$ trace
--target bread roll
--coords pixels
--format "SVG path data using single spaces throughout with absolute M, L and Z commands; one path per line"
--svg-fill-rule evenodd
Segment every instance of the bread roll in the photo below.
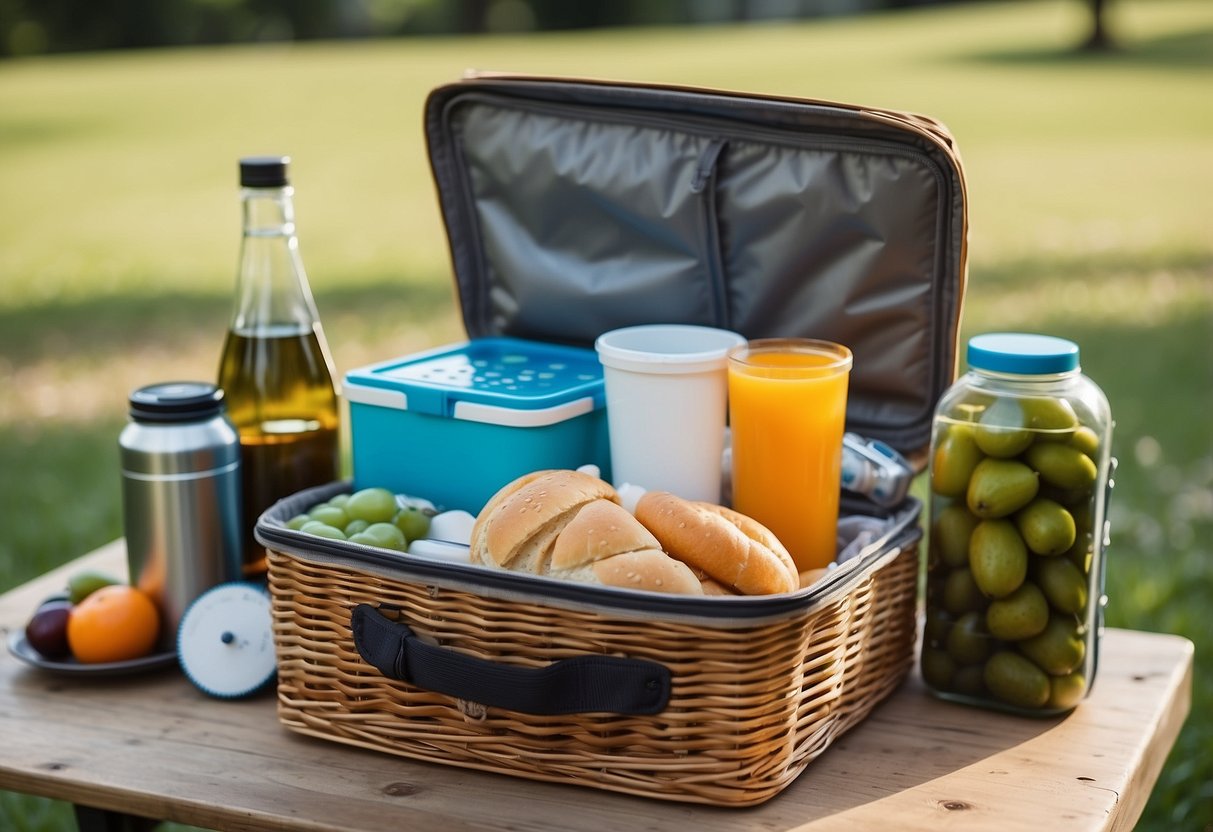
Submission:
M 736 596 L 740 593 L 724 585 L 705 575 L 699 576 L 702 593 L 706 596 Z
M 614 489 L 601 479 L 572 470 L 551 470 L 524 475 L 499 490 L 480 513 L 472 529 L 470 560 L 485 565 L 539 573 L 543 571 L 556 537 L 581 506 L 598 499 L 617 500 Z
M 552 571 L 552 576 L 589 583 L 639 590 L 694 595 L 704 595 L 701 584 L 689 567 L 656 548 L 625 552 L 601 559 L 565 572 Z
M 647 549 L 661 550 L 661 545 L 649 530 L 618 504 L 605 499 L 598 499 L 583 505 L 558 535 L 553 548 L 550 567 L 553 571 L 566 570 L 598 561 L 617 554 Z
M 553 473 L 553 469 L 535 471 L 517 478 L 499 489 L 490 499 L 481 510 L 474 521 L 469 540 L 470 545 L 469 556 L 469 562 L 495 566 L 499 564 L 493 559 L 488 557 L 482 545 L 477 545 L 476 541 L 482 539 L 488 518 L 492 516 L 502 501 L 530 482 L 542 476 Z
M 700 582 L 687 566 L 662 552 L 656 537 L 614 501 L 618 497 L 608 483 L 577 471 L 540 471 L 520 478 L 501 489 L 485 506 L 472 529 L 471 561 L 490 566 L 597 584 L 652 591 L 703 594 Z
M 753 519 L 725 507 L 703 502 L 689 501 L 668 492 L 647 492 L 637 503 L 636 516 L 657 538 L 667 553 L 727 587 L 746 595 L 792 592 L 800 587 L 799 575 L 791 556 L 771 532 Z

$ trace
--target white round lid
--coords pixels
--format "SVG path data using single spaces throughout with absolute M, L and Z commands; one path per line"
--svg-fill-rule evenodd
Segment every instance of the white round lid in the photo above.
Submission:
M 269 594 L 263 586 L 249 582 L 230 582 L 213 587 L 194 600 L 183 615 L 178 631 L 178 660 L 187 678 L 204 693 L 219 698 L 238 698 L 250 695 L 269 685 L 276 678 L 276 656 L 274 648 Z
M 745 337 L 732 331 L 702 326 L 678 324 L 646 324 L 613 330 L 602 334 L 596 339 L 595 346 L 600 361 L 605 367 L 646 374 L 684 374 L 716 371 L 725 368 L 728 351 L 747 342 Z

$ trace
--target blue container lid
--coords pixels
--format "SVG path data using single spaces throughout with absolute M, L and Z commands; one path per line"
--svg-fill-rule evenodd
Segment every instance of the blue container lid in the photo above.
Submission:
M 1018 333 L 988 333 L 972 337 L 969 341 L 967 351 L 967 360 L 970 367 L 993 372 L 1027 375 L 1059 374 L 1077 370 L 1079 366 L 1079 347 L 1071 341 L 1053 336 Z
M 519 426 L 536 426 L 554 423 L 604 406 L 605 398 L 602 367 L 594 350 L 504 337 L 489 337 L 438 348 L 347 372 L 344 392 L 347 400 L 452 418 Z

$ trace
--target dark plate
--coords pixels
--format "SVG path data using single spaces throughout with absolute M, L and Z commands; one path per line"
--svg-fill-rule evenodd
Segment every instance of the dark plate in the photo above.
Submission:
M 30 646 L 23 631 L 18 630 L 10 633 L 8 640 L 8 649 L 13 656 L 30 665 L 50 672 L 69 675 L 94 676 L 115 676 L 146 672 L 155 669 L 176 665 L 177 657 L 175 652 L 158 653 L 127 661 L 88 664 L 78 662 L 74 659 L 48 660 Z

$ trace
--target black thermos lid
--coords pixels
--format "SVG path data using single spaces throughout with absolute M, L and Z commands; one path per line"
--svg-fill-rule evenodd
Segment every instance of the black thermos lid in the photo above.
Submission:
M 158 383 L 142 387 L 129 394 L 130 417 L 136 421 L 153 422 L 180 422 L 199 421 L 211 418 L 224 412 L 224 391 L 213 383 L 184 381 Z

